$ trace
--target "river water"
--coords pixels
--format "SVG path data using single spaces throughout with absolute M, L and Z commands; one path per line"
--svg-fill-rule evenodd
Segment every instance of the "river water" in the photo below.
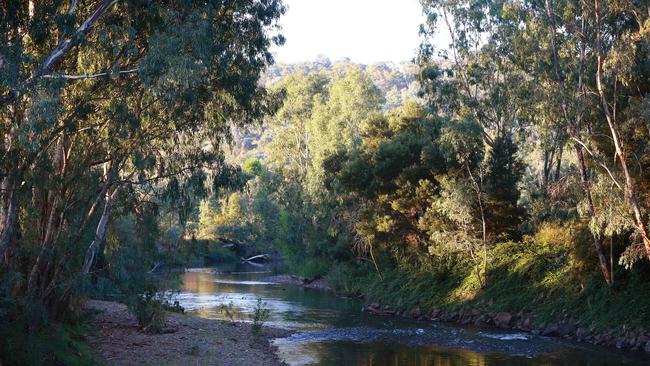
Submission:
M 290 365 L 347 366 L 525 366 L 605 366 L 616 365 L 649 366 L 650 360 L 640 355 L 632 355 L 523 333 L 449 325 L 433 322 L 420 322 L 390 317 L 372 316 L 361 311 L 362 304 L 358 300 L 338 298 L 332 294 L 299 286 L 276 284 L 263 280 L 272 274 L 264 267 L 237 264 L 208 268 L 188 269 L 183 275 L 178 300 L 188 313 L 207 318 L 250 322 L 259 297 L 270 311 L 267 325 L 289 330 L 294 333 L 287 338 L 275 340 L 280 357 Z

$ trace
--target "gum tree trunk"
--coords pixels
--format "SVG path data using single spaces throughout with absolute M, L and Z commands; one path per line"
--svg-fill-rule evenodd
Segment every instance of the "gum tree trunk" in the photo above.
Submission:
M 594 0 L 594 11 L 596 22 L 596 40 L 595 48 L 597 61 L 596 80 L 597 88 L 601 103 L 611 134 L 615 149 L 616 155 L 625 178 L 625 194 L 632 204 L 635 223 L 641 235 L 643 243 L 648 259 L 650 259 L 650 240 L 648 237 L 648 229 L 643 216 L 640 204 L 637 198 L 635 186 L 628 167 L 625 153 L 620 135 L 620 128 L 614 116 L 610 110 L 607 98 L 602 81 L 602 74 L 603 60 L 602 47 L 600 0 Z
M 546 11 L 551 29 L 551 40 L 553 65 L 556 81 L 560 86 L 562 98 L 561 103 L 562 115 L 564 119 L 569 136 L 575 140 L 580 140 L 581 119 L 579 115 L 572 119 L 569 112 L 565 94 L 567 90 L 566 86 L 563 81 L 559 65 L 559 60 L 557 48 L 557 33 L 555 19 L 552 8 L 551 0 L 546 0 Z M 580 143 L 575 142 L 574 147 L 578 160 L 578 167 L 582 189 L 588 204 L 587 216 L 591 220 L 595 215 L 595 209 L 591 192 L 589 178 L 587 171 L 584 155 L 584 148 Z M 597 235 L 592 233 L 593 244 L 599 260 L 599 264 L 605 280 L 609 286 L 613 285 L 613 281 L 609 264 L 605 252 L 601 238 Z M 580 52 L 579 69 L 578 92 L 581 93 L 583 86 L 583 76 L 585 52 L 585 45 L 582 43 Z M 583 18 L 582 25 L 582 34 L 585 34 L 585 24 Z
M 90 273 L 93 267 L 105 236 L 114 202 L 117 195 L 118 189 L 116 188 L 111 192 L 106 194 L 106 200 L 103 212 L 96 229 L 95 236 L 93 240 L 87 249 L 82 269 L 82 273 L 86 275 Z

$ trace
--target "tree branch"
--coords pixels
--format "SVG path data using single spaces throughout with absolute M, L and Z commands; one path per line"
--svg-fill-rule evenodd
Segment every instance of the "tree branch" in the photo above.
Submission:
M 596 161 L 601 167 L 605 169 L 615 185 L 622 191 L 625 192 L 623 188 L 615 178 L 613 174 L 609 168 L 603 163 L 599 161 Z M 589 149 L 583 142 L 578 139 L 574 137 L 570 137 L 583 147 L 585 151 L 595 159 L 597 158 L 595 154 L 589 150 Z
M 52 74 L 44 75 L 41 77 L 48 79 L 68 79 L 72 80 L 87 79 L 91 79 L 108 76 L 117 75 L 125 75 L 139 72 L 141 68 L 135 68 L 116 72 L 106 72 L 94 74 L 69 75 L 63 74 Z
M 74 41 L 80 39 L 89 33 L 95 24 L 118 0 L 102 0 L 92 13 L 70 37 L 62 38 L 55 49 L 51 51 L 49 55 L 37 70 L 32 75 L 32 76 L 23 82 L 20 88 L 27 88 L 34 84 L 38 78 L 48 73 L 52 68 L 58 64 L 67 53 L 75 45 Z M 17 90 L 13 89 L 0 97 L 0 105 L 12 102 L 17 96 Z M 69 14 L 73 14 L 76 9 L 78 1 L 73 0 L 69 9 Z
M 123 180 L 117 181 L 121 184 L 142 185 L 154 181 L 169 178 L 185 173 L 185 172 L 200 169 L 208 169 L 211 167 L 204 165 L 196 165 L 194 166 L 185 167 L 173 172 L 159 175 L 141 180 L 135 181 L 128 178 Z
M 70 6 L 69 10 L 68 11 L 68 15 L 73 15 L 76 10 L 78 2 L 78 0 L 72 0 Z
M 74 45 L 73 41 L 82 37 L 89 33 L 92 28 L 99 18 L 105 14 L 118 0 L 103 0 L 75 32 L 71 37 L 61 40 L 58 45 L 50 54 L 43 63 L 36 75 L 43 75 L 50 71 L 63 57 Z

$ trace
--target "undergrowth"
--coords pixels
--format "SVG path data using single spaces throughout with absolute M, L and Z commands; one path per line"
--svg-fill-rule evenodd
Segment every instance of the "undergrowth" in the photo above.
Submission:
M 461 264 L 444 271 L 403 271 L 394 266 L 385 266 L 380 276 L 367 262 L 338 264 L 330 270 L 327 276 L 330 285 L 339 291 L 363 295 L 368 303 L 374 302 L 405 310 L 417 307 L 425 311 L 435 308 L 448 310 L 462 308 L 478 308 L 494 312 L 505 311 L 513 313 L 527 311 L 534 314 L 536 323 L 555 321 L 571 317 L 598 330 L 615 330 L 622 331 L 622 327 L 650 329 L 650 298 L 638 294 L 650 293 L 649 266 L 640 265 L 629 272 L 621 269 L 616 272 L 617 284 L 613 289 L 606 286 L 599 271 L 585 272 L 565 247 L 508 242 L 496 245 L 490 252 L 487 286 L 482 287 L 469 266 Z
M 33 325 L 27 317 L 17 317 L 9 321 L 2 319 L 3 324 L 0 328 L 0 364 L 5 365 L 27 366 L 56 365 L 83 366 L 96 364 L 93 356 L 85 340 L 86 335 L 92 331 L 88 324 L 87 314 L 69 313 L 66 318 L 56 322 L 43 322 L 37 330 L 30 330 L 30 325 Z

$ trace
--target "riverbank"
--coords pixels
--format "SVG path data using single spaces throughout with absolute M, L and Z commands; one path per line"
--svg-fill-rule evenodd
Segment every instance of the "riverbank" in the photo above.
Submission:
M 426 321 L 438 321 L 483 327 L 489 327 L 527 332 L 533 334 L 559 338 L 648 355 L 650 355 L 650 318 L 645 298 L 640 301 L 639 294 L 650 293 L 647 282 L 643 281 L 643 277 L 630 276 L 619 279 L 626 282 L 616 289 L 609 289 L 600 283 L 597 274 L 585 278 L 582 287 L 575 286 L 565 267 L 545 268 L 539 262 L 521 266 L 522 259 L 515 257 L 491 273 L 490 281 L 486 287 L 477 286 L 471 274 L 456 277 L 452 274 L 446 277 L 435 274 L 409 274 L 395 270 L 383 272 L 383 280 L 371 275 L 363 275 L 346 279 L 364 298 L 367 312 L 377 315 L 390 315 Z M 329 283 L 335 290 L 339 287 L 334 283 Z M 351 291 L 349 284 L 345 291 Z
M 418 308 L 414 308 L 409 310 L 395 309 L 388 305 L 382 305 L 374 303 L 365 306 L 362 310 L 377 316 L 395 316 L 422 321 L 436 321 L 481 327 L 510 330 L 551 337 L 562 338 L 582 343 L 587 343 L 600 346 L 645 353 L 650 355 L 650 333 L 641 329 L 630 329 L 620 336 L 616 336 L 616 330 L 601 332 L 596 331 L 593 326 L 582 325 L 578 320 L 568 317 L 561 321 L 544 323 L 535 323 L 535 315 L 531 312 L 521 312 L 514 314 L 507 312 L 496 312 L 478 308 L 443 309 L 435 308 L 425 312 Z
M 347 297 L 352 293 L 365 299 L 365 312 L 380 316 L 395 316 L 423 321 L 435 321 L 508 330 L 564 339 L 632 352 L 642 355 L 650 355 L 650 318 L 647 305 L 639 301 L 639 293 L 650 293 L 647 282 L 636 272 L 619 277 L 619 287 L 612 289 L 603 286 L 597 272 L 582 279 L 582 286 L 576 286 L 568 266 L 548 266 L 548 261 L 530 260 L 531 256 L 520 255 L 504 258 L 490 274 L 490 280 L 487 286 L 479 287 L 472 273 L 451 272 L 444 275 L 433 273 L 410 274 L 395 269 L 383 271 L 383 279 L 369 271 L 358 270 L 354 267 L 335 267 L 315 285 L 298 276 L 276 276 L 276 282 L 287 283 L 328 290 Z
M 328 285 L 327 280 L 321 277 L 310 279 L 298 276 L 292 275 L 275 275 L 264 278 L 263 281 L 270 282 L 287 285 L 293 285 L 300 286 L 306 288 L 316 289 L 326 291 L 335 291 Z
M 137 321 L 128 311 L 125 305 L 112 302 L 89 300 L 86 307 L 97 314 L 92 319 L 92 326 L 97 332 L 88 337 L 88 342 L 100 364 L 120 366 L 141 365 L 169 366 L 182 365 L 210 365 L 231 366 L 250 365 L 275 366 L 285 365 L 277 356 L 269 340 L 289 335 L 287 331 L 266 327 L 258 334 L 253 334 L 250 324 L 205 319 L 181 314 L 169 313 L 166 318 L 167 326 L 163 334 L 154 334 L 144 333 L 139 330 Z
M 529 287 L 522 281 L 515 285 L 510 277 L 494 278 L 492 283 L 486 288 L 469 291 L 462 281 L 435 282 L 435 278 L 408 277 L 404 274 L 386 273 L 383 281 L 375 281 L 363 295 L 367 304 L 364 310 L 376 315 L 389 315 L 426 321 L 438 321 L 527 332 L 532 334 L 553 337 L 650 355 L 650 329 L 645 325 L 650 319 L 644 317 L 647 308 L 638 308 L 630 299 L 638 287 L 634 284 L 631 290 L 614 292 L 589 288 L 574 293 L 560 292 L 560 287 L 541 289 Z

